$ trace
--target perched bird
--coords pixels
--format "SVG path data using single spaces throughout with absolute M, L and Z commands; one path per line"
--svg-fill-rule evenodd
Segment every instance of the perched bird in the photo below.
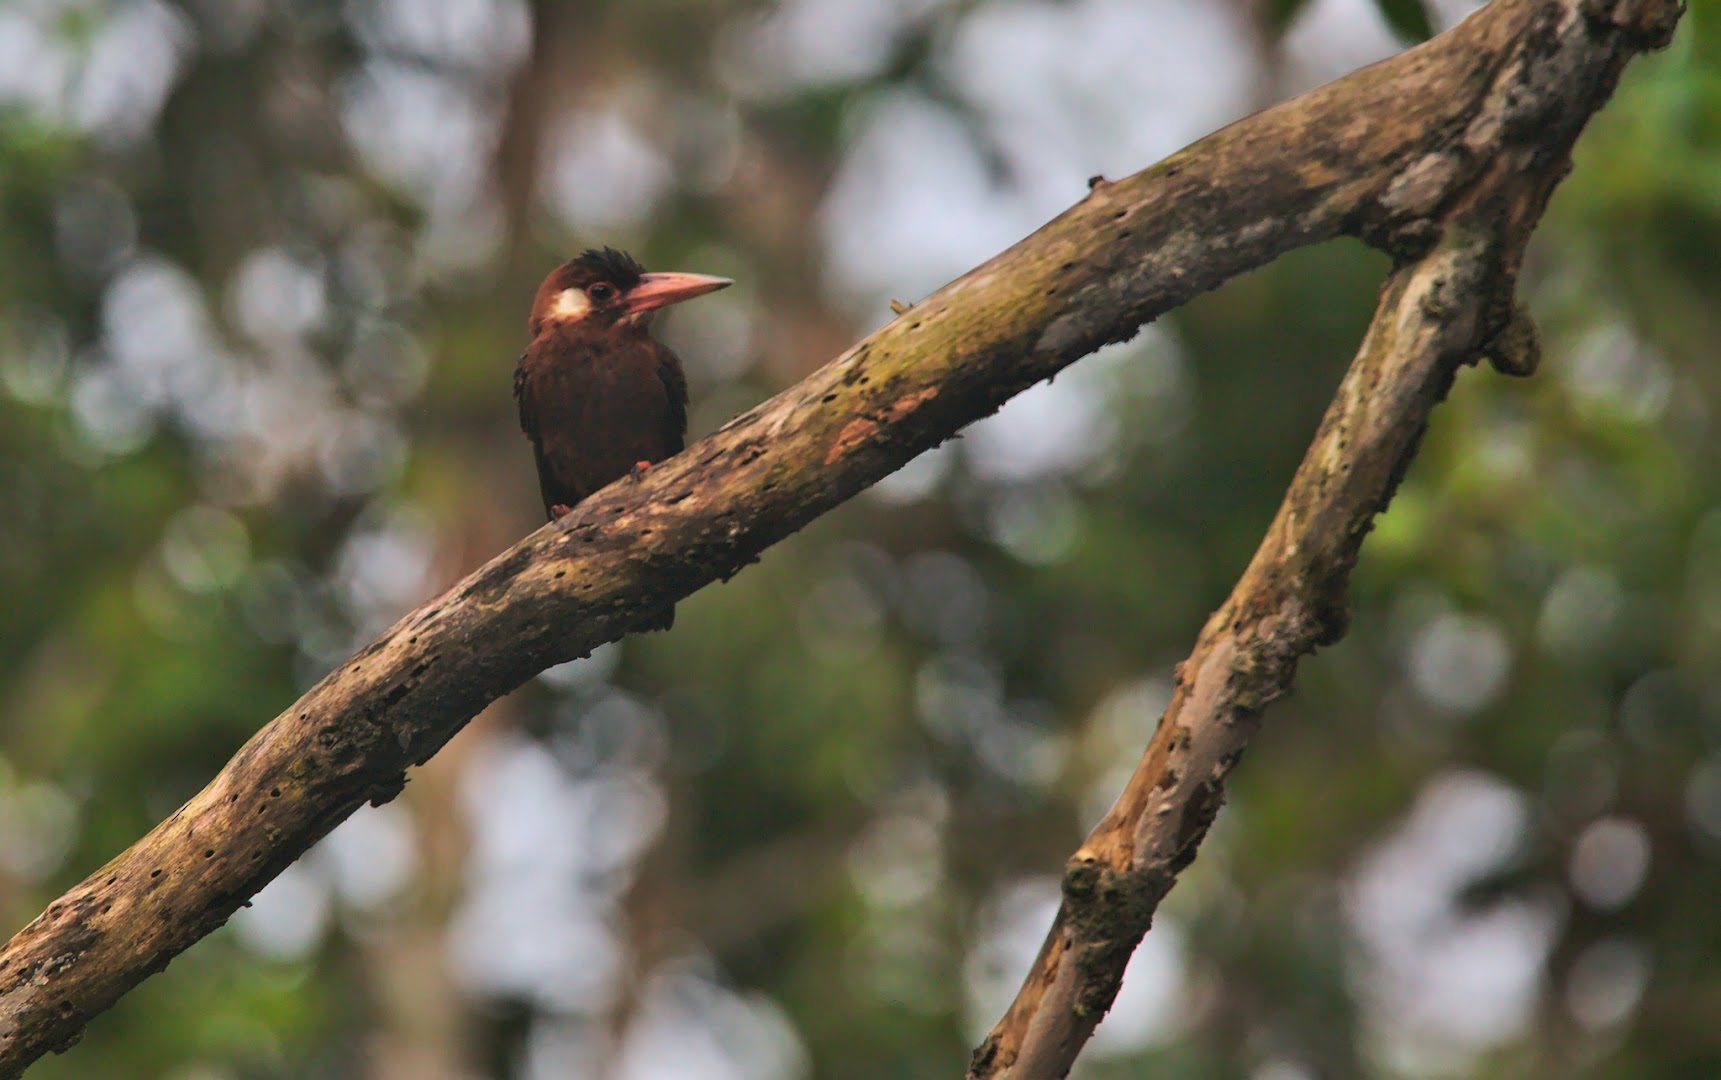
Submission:
M 649 335 L 649 322 L 655 309 L 729 286 L 728 279 L 688 273 L 649 273 L 629 255 L 609 247 L 587 251 L 551 272 L 538 290 L 528 321 L 533 340 L 517 363 L 514 385 L 521 426 L 533 446 L 545 510 L 552 521 L 599 489 L 631 472 L 644 469 L 684 449 L 688 389 L 682 367 L 674 353 Z M 668 628 L 674 610 L 649 628 Z

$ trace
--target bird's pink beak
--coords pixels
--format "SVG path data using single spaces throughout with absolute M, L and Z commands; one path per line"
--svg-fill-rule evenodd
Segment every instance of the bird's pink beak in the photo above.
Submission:
M 731 279 L 692 273 L 647 273 L 641 276 L 638 284 L 628 291 L 623 299 L 622 308 L 625 314 L 636 314 L 679 302 L 727 287 L 733 283 Z

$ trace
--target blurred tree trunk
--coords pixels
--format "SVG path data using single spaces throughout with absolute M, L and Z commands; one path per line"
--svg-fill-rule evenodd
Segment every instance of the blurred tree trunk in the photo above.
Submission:
M 459 805 L 459 783 L 465 766 L 482 736 L 480 723 L 472 724 L 467 734 L 418 774 L 405 799 L 413 816 L 417 871 L 406 892 L 408 899 L 376 934 L 359 941 L 359 950 L 367 969 L 363 983 L 372 999 L 376 1020 L 365 1036 L 370 1080 L 464 1080 L 481 1074 L 476 1051 L 476 1026 L 469 1001 L 455 980 L 447 938 L 451 915 L 462 894 L 465 878 L 465 829 Z

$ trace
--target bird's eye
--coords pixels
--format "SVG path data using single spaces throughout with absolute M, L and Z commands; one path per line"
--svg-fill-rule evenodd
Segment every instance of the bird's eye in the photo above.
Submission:
M 616 291 L 614 287 L 606 283 L 601 282 L 591 286 L 588 290 L 588 295 L 594 302 L 601 303 L 606 302 L 614 297 Z

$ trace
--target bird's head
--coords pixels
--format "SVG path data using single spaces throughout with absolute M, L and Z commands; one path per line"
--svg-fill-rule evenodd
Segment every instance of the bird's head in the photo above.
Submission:
M 552 328 L 576 328 L 595 331 L 644 332 L 653 310 L 732 285 L 729 279 L 690 273 L 648 273 L 633 257 L 609 247 L 588 250 L 552 271 L 540 286 L 530 315 L 529 328 L 534 337 Z

